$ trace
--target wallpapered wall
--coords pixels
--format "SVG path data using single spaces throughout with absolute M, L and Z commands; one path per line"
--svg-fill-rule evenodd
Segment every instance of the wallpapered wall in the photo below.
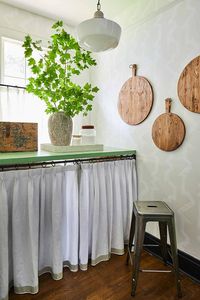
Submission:
M 200 259 L 200 161 L 199 157 L 200 139 L 200 115 L 190 112 L 183 107 L 177 96 L 177 84 L 180 74 L 187 63 L 200 54 L 200 20 L 199 16 L 200 6 L 200 0 L 148 1 L 134 1 L 133 7 L 122 14 L 116 21 L 121 22 L 123 33 L 119 47 L 111 52 L 103 53 L 98 55 L 98 68 L 92 77 L 94 82 L 101 88 L 97 97 L 93 116 L 93 120 L 96 125 L 98 141 L 106 145 L 136 149 L 137 153 L 138 174 L 139 182 L 139 200 L 165 200 L 175 212 L 178 244 L 178 248 L 195 257 Z M 147 77 L 153 86 L 154 94 L 154 102 L 152 110 L 148 118 L 138 126 L 129 126 L 121 120 L 117 110 L 118 95 L 122 85 L 131 75 L 129 65 L 134 63 L 138 64 L 138 75 Z M 172 97 L 172 112 L 176 113 L 184 120 L 186 127 L 186 137 L 181 147 L 172 152 L 165 152 L 158 149 L 152 141 L 151 130 L 154 120 L 165 111 L 164 98 Z M 150 233 L 157 235 L 158 231 L 155 223 L 147 227 Z M 141 18 L 135 13 L 141 11 Z

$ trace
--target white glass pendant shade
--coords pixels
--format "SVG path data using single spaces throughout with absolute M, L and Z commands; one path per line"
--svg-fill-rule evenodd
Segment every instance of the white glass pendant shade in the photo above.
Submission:
M 121 31 L 121 27 L 116 23 L 110 20 L 103 18 L 94 18 L 87 20 L 79 24 L 77 28 L 78 39 L 80 46 L 87 50 L 94 52 L 99 52 L 104 51 L 115 48 L 118 44 L 120 39 Z
M 77 34 L 79 45 L 86 50 L 93 52 L 100 52 L 108 50 L 115 48 L 118 44 L 120 39 L 121 33 L 121 27 L 115 22 L 104 18 L 104 16 L 100 9 L 94 14 L 94 18 L 84 21 L 78 25 L 77 30 Z

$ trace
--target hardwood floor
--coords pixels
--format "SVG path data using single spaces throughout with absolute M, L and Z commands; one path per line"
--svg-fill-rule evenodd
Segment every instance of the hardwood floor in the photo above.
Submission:
M 40 278 L 40 290 L 38 294 L 34 295 L 16 295 L 12 290 L 10 294 L 10 300 L 92 300 L 146 300 L 171 300 L 178 299 L 176 295 L 176 290 L 174 280 L 174 274 L 170 273 L 140 273 L 138 285 L 135 297 L 131 297 L 130 293 L 131 283 L 131 266 L 125 266 L 125 256 L 112 255 L 111 261 L 103 262 L 94 267 L 89 267 L 87 272 L 79 271 L 75 273 L 71 272 L 66 268 L 64 272 L 64 278 L 59 281 L 54 281 L 49 274 L 42 275 Z M 194 282 L 185 275 L 181 275 L 181 281 L 183 297 L 181 298 L 184 300 L 196 300 L 200 299 L 200 285 Z M 141 264 L 141 268 L 150 269 L 167 269 L 160 260 L 152 256 L 148 252 L 143 252 Z

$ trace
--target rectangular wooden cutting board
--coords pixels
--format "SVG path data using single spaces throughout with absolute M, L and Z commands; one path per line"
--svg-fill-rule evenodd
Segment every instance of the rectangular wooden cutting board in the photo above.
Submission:
M 37 151 L 38 149 L 38 124 L 36 123 L 31 123 L 9 122 L 0 122 L 0 152 L 18 152 L 33 151 Z

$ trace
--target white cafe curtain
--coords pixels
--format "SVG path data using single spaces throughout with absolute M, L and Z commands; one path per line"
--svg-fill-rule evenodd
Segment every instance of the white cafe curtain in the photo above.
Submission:
M 47 129 L 48 117 L 45 111 L 45 106 L 43 102 L 38 98 L 28 93 L 21 89 L 13 88 L 0 87 L 0 121 L 11 122 L 29 122 L 38 123 L 38 137 L 39 139 L 38 144 L 42 143 L 49 142 L 48 127 Z
M 48 119 L 49 115 L 44 112 L 46 107 L 44 102 L 37 97 L 32 95 L 28 93 L 24 90 L 17 88 L 8 88 L 0 86 L 0 121 L 9 122 L 29 122 L 38 123 L 38 146 L 42 143 L 46 143 L 50 142 L 49 138 L 48 129 Z M 90 114 L 85 118 L 81 113 L 73 118 L 73 134 L 79 134 L 80 129 L 82 124 L 86 123 L 91 122 L 90 118 Z
M 124 254 L 124 242 L 128 240 L 132 206 L 132 202 L 136 200 L 137 195 L 135 165 L 135 160 L 125 160 L 121 161 L 103 162 L 88 164 L 60 166 L 47 168 L 0 172 L 0 300 L 8 299 L 9 287 L 13 285 L 16 293 L 37 293 L 39 289 L 38 282 L 38 275 L 49 271 L 55 280 L 61 279 L 63 275 L 63 266 L 67 266 L 73 271 L 77 271 L 79 267 L 83 270 L 87 269 L 89 258 L 92 265 L 96 265 L 98 262 L 109 259 L 111 253 Z

